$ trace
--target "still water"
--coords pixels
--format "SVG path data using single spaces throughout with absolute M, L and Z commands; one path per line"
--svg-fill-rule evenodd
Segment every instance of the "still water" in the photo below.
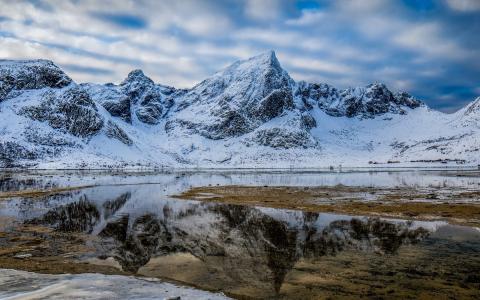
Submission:
M 438 171 L 408 171 L 404 172 L 346 172 L 342 173 L 292 172 L 191 172 L 162 174 L 51 172 L 5 173 L 0 176 L 0 191 L 42 190 L 81 185 L 81 189 L 32 197 L 11 196 L 0 201 L 0 249 L 9 250 L 0 252 L 0 267 L 17 268 L 10 261 L 20 261 L 18 269 L 33 271 L 22 264 L 25 260 L 41 258 L 41 264 L 55 264 L 58 257 L 74 264 L 108 267 L 124 274 L 156 278 L 202 290 L 221 292 L 230 297 L 242 299 L 273 299 L 364 298 L 480 298 L 480 228 L 473 226 L 462 226 L 443 220 L 405 220 L 377 216 L 349 215 L 258 207 L 176 199 L 171 196 L 198 186 L 234 185 L 261 186 L 333 186 L 406 187 L 476 190 L 480 189 L 480 177 L 475 173 L 461 173 Z M 7 296 L 22 290 L 32 290 L 27 280 L 17 285 L 3 284 L 0 277 L 0 287 Z M 46 273 L 83 273 L 67 269 L 43 267 Z M 3 269 L 4 283 L 19 275 Z M 24 247 L 19 240 L 27 240 L 32 246 Z M 20 252 L 10 251 L 12 247 L 21 248 Z M 93 269 L 96 274 L 105 269 Z

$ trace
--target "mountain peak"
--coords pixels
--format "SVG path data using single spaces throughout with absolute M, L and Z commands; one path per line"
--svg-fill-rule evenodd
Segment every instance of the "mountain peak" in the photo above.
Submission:
M 66 86 L 73 82 L 71 78 L 66 75 L 63 71 L 50 60 L 38 59 L 36 60 L 0 60 L 0 101 L 8 96 L 9 93 L 13 90 L 19 90 L 38 89 L 46 87 L 55 88 L 61 88 Z
M 274 50 L 269 50 L 252 57 L 248 60 L 259 60 L 267 62 L 271 64 L 274 64 L 279 63 Z
M 385 83 L 379 82 L 373 82 L 375 83 L 368 84 L 366 87 L 366 88 L 375 89 L 387 90 L 388 89 Z
M 283 72 L 283 71 L 274 51 L 270 50 L 265 52 L 258 55 L 252 57 L 246 60 L 239 61 L 231 66 L 237 66 L 245 68 L 262 69 L 274 69 L 279 72 Z
M 125 85 L 129 84 L 133 82 L 140 82 L 150 84 L 154 84 L 153 80 L 152 80 L 144 74 L 144 72 L 140 69 L 135 69 L 128 74 L 126 79 L 121 83 L 122 86 Z
M 237 136 L 250 132 L 262 124 L 281 115 L 284 111 L 294 108 L 292 90 L 294 83 L 286 71 L 281 68 L 274 51 L 268 51 L 245 60 L 238 61 L 197 85 L 186 94 L 180 101 L 178 106 L 183 108 L 189 107 L 178 114 L 175 122 L 190 130 L 195 130 L 205 136 L 215 139 Z M 207 117 L 198 121 L 191 116 L 205 114 L 206 111 Z M 173 129 L 172 122 L 168 127 Z M 207 119 L 208 123 L 203 120 Z

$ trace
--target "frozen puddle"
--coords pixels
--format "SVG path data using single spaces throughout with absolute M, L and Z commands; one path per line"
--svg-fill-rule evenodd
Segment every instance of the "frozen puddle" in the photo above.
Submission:
M 140 278 L 125 276 L 94 274 L 64 275 L 58 275 L 40 274 L 29 272 L 5 269 L 0 269 L 0 299 L 20 299 L 24 300 L 31 299 L 145 299 L 231 299 L 220 293 L 213 293 L 175 285 L 154 279 Z

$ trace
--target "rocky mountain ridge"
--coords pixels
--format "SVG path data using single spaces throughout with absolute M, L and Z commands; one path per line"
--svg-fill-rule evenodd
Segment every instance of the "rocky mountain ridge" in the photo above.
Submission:
M 480 150 L 478 123 L 480 118 L 479 99 L 455 114 L 449 115 L 434 111 L 407 93 L 393 93 L 384 84 L 376 83 L 367 86 L 340 90 L 323 83 L 295 82 L 281 66 L 273 50 L 235 63 L 187 90 L 156 84 L 140 70 L 131 71 L 121 84 L 77 84 L 52 62 L 44 60 L 20 61 L 0 60 L 0 135 L 0 166 L 87 167 L 119 167 L 134 166 L 149 167 L 284 166 L 299 163 L 298 167 L 335 165 L 339 164 L 357 166 L 375 162 L 390 161 L 412 163 L 415 158 L 427 161 L 451 161 L 476 164 L 475 156 Z M 405 124 L 413 128 L 406 135 Z M 414 127 L 419 124 L 425 128 Z

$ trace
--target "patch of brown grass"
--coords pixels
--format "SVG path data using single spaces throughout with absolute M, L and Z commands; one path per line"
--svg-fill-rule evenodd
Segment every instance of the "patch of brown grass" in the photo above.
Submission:
M 453 223 L 476 225 L 480 224 L 480 203 L 459 203 L 416 201 L 420 199 L 429 199 L 429 193 L 420 191 L 403 189 L 387 189 L 361 188 L 340 186 L 332 187 L 280 187 L 224 186 L 214 186 L 210 187 L 196 187 L 174 197 L 180 199 L 187 199 L 243 205 L 271 207 L 275 208 L 299 210 L 313 212 L 330 212 L 361 215 L 370 215 L 392 217 L 399 217 L 411 219 L 447 219 Z M 379 199 L 371 201 L 360 199 L 358 193 L 383 194 Z M 457 194 L 453 200 L 458 200 L 462 197 L 470 198 L 478 192 L 471 192 Z M 408 201 L 411 195 L 415 195 L 412 201 Z
M 67 187 L 61 188 L 57 188 L 42 190 L 26 190 L 16 191 L 4 192 L 0 192 L 0 199 L 19 197 L 32 198 L 57 194 L 65 192 L 78 190 L 86 188 L 93 187 L 94 186 L 91 185 L 87 186 Z

